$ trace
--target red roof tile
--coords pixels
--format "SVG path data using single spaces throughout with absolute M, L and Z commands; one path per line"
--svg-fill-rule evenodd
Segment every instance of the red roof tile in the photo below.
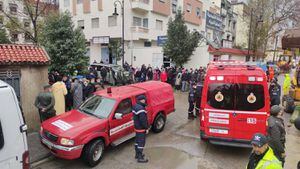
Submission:
M 37 46 L 31 45 L 26 45 L 6 44 L 0 44 L 0 64 L 15 64 L 26 63 L 43 64 L 47 64 L 51 61 L 50 60 L 46 52 L 43 48 Z
M 246 56 L 248 55 L 248 50 L 244 50 L 233 48 L 224 48 L 216 49 L 211 46 L 209 46 L 208 51 L 210 53 L 218 55 L 222 55 L 226 54 L 229 55 Z M 257 55 L 262 56 L 263 56 L 263 53 L 261 52 L 256 52 Z M 251 49 L 249 52 L 250 55 L 254 55 L 254 53 Z

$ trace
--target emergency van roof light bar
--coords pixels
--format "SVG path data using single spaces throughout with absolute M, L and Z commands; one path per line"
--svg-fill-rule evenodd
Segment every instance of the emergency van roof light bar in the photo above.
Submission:
M 255 70 L 255 67 L 251 66 L 252 65 L 247 65 L 247 69 L 250 70 Z
M 218 68 L 218 70 L 224 70 L 224 65 L 219 65 Z

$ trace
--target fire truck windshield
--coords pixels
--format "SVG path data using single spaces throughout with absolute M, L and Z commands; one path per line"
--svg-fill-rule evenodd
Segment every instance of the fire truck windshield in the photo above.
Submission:
M 110 99 L 96 95 L 94 95 L 88 99 L 80 106 L 79 111 L 81 111 L 81 112 L 95 116 L 99 118 L 107 118 L 110 114 L 115 103 L 115 100 L 111 99 Z
M 244 84 L 222 83 L 211 83 L 213 84 L 209 84 L 208 88 L 207 103 L 212 107 L 218 109 L 229 110 L 252 111 L 256 111 L 264 107 L 265 106 L 265 102 L 264 89 L 262 85 L 258 84 Z

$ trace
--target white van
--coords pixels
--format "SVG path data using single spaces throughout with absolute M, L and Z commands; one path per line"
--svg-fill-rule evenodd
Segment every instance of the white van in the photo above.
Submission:
M 27 127 L 24 122 L 23 116 L 19 106 L 17 98 L 14 91 L 12 87 L 6 83 L 0 80 L 0 169 L 29 169 L 29 156 L 27 142 L 26 133 Z

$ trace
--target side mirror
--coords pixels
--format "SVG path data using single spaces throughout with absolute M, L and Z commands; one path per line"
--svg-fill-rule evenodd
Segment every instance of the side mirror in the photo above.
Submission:
M 121 120 L 119 119 L 122 119 L 123 114 L 119 113 L 115 113 L 115 117 L 114 115 L 115 119 Z

